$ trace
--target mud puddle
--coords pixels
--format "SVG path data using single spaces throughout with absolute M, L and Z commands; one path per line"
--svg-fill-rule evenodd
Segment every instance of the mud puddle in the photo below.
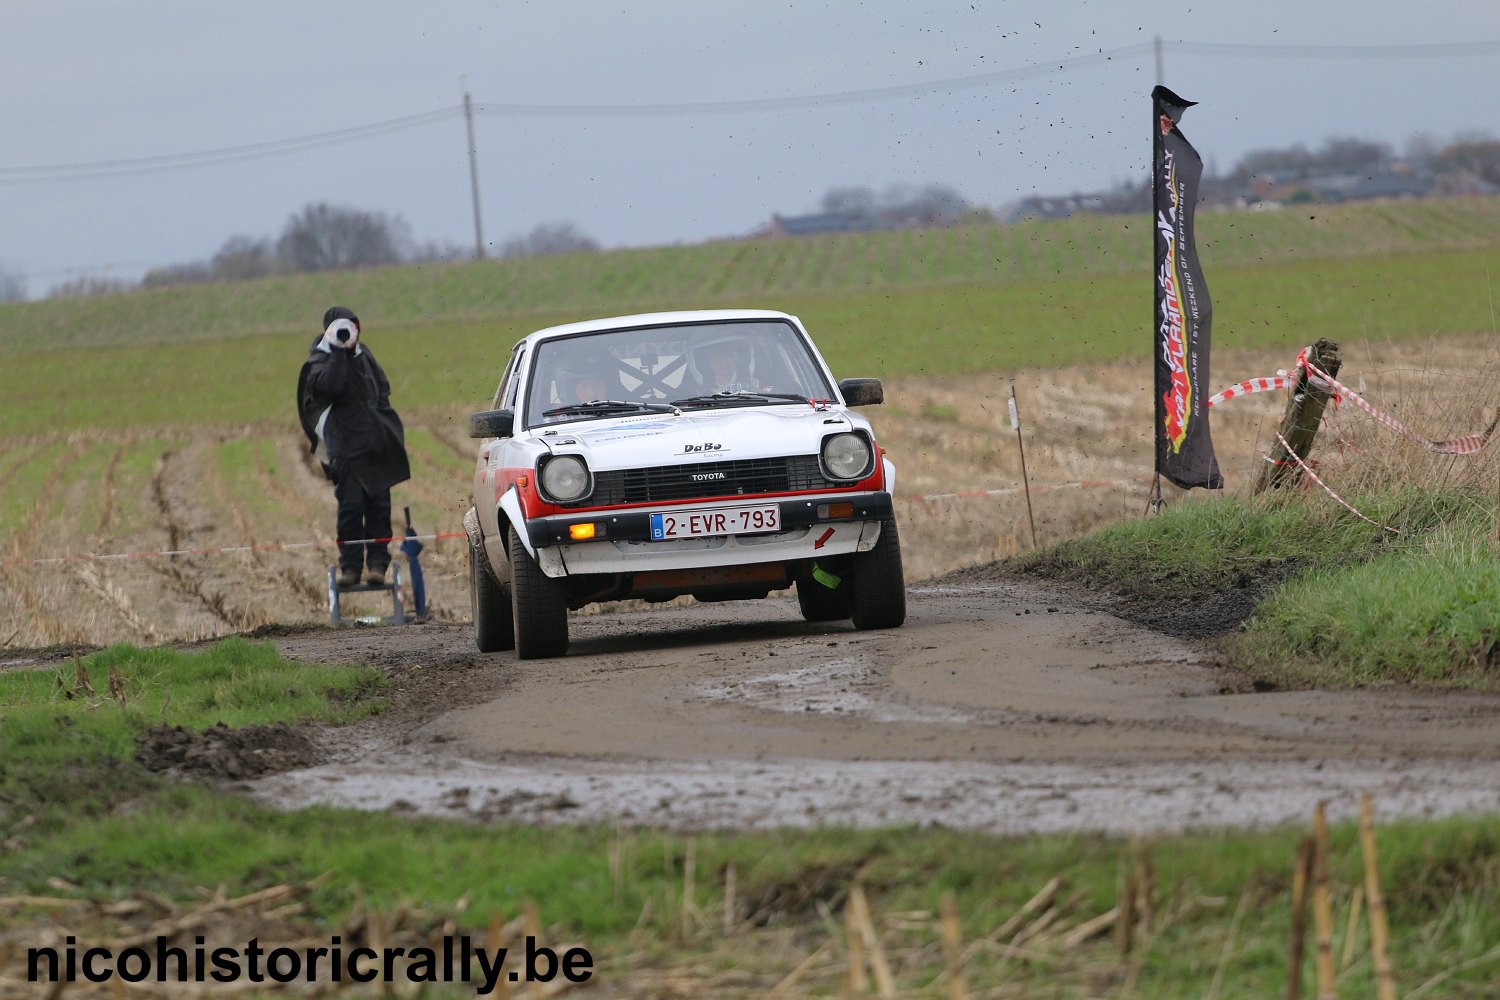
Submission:
M 578 761 L 556 758 L 506 764 L 384 752 L 352 765 L 328 766 L 279 775 L 254 784 L 256 797 L 289 808 L 316 804 L 479 820 L 530 823 L 620 823 L 686 830 L 768 829 L 780 827 L 916 825 L 1016 834 L 1094 831 L 1118 835 L 1173 832 L 1197 828 L 1258 827 L 1306 821 L 1318 801 L 1328 801 L 1331 819 L 1354 818 L 1361 792 L 1373 793 L 1382 820 L 1500 811 L 1500 790 L 1492 767 L 1414 762 L 1232 762 L 1120 765 L 787 761 Z
M 332 740 L 334 762 L 244 783 L 259 798 L 291 807 L 317 803 L 492 821 L 535 823 L 621 823 L 690 830 L 829 825 L 937 825 L 1002 833 L 1093 831 L 1121 834 L 1303 822 L 1321 799 L 1335 818 L 1353 814 L 1361 792 L 1373 792 L 1381 818 L 1500 812 L 1500 695 L 1402 690 L 1255 692 L 1221 670 L 1202 645 L 1171 638 L 1077 606 L 1055 591 L 993 583 L 910 589 L 907 626 L 881 633 L 800 621 L 793 601 L 742 602 L 577 617 L 569 656 L 542 662 L 476 654 L 466 625 L 286 636 L 275 640 L 286 654 L 306 659 L 377 661 L 401 681 L 396 709 Z

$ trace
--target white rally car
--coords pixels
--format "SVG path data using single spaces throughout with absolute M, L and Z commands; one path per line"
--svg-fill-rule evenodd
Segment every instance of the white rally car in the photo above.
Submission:
M 784 313 L 754 310 L 716 310 L 627 316 L 554 327 L 533 333 L 516 345 L 489 410 L 471 415 L 470 436 L 481 440 L 465 528 L 470 544 L 470 592 L 476 642 L 482 652 L 515 648 L 521 659 L 563 655 L 568 646 L 568 611 L 592 603 L 634 598 L 658 602 L 689 594 L 701 601 L 760 598 L 795 585 L 802 617 L 811 622 L 850 619 L 858 629 L 891 628 L 905 622 L 905 591 L 893 503 L 894 467 L 877 444 L 868 421 L 849 408 L 883 401 L 878 379 L 835 380 L 798 319 Z

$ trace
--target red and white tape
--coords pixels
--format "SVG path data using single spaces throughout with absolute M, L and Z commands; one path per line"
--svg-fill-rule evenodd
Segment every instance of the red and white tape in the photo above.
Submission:
M 409 539 L 424 541 L 465 538 L 465 532 L 440 532 L 428 534 L 409 535 L 341 541 L 330 539 L 311 541 L 186 548 L 105 554 L 78 553 L 48 557 L 23 557 L 0 559 L 0 566 L 27 565 L 34 566 L 121 561 L 151 558 L 166 558 L 267 552 L 324 547 L 335 550 L 341 544 L 358 545 L 400 542 Z M 1024 490 L 1020 487 L 911 496 L 900 498 L 914 503 L 958 498 L 1020 495 Z M 1081 489 L 1142 485 L 1145 481 L 1117 480 L 1091 480 L 1049 485 L 1032 485 L 1032 493 L 1050 490 Z
M 1210 406 L 1244 395 L 1290 387 L 1295 384 L 1297 371 L 1305 369 L 1310 379 L 1331 392 L 1336 404 L 1345 399 L 1366 412 L 1381 424 L 1436 453 L 1455 455 L 1472 455 L 1483 449 L 1500 423 L 1500 413 L 1484 431 L 1442 441 L 1433 441 L 1412 431 L 1397 419 L 1367 401 L 1359 394 L 1316 366 L 1309 358 L 1312 348 L 1308 347 L 1299 352 L 1291 372 L 1281 370 L 1273 377 L 1246 380 L 1228 388 L 1210 398 L 1208 402 Z
M 1211 407 L 1239 396 L 1286 388 L 1290 386 L 1295 379 L 1282 369 L 1274 376 L 1245 380 L 1216 394 L 1209 399 L 1207 405 Z
M 1124 487 L 1147 487 L 1151 479 L 1141 480 L 1092 480 L 1076 481 L 1059 484 L 1034 484 L 1029 488 L 1032 493 L 1065 490 Z M 1021 495 L 1026 491 L 1022 486 L 996 489 L 952 492 L 901 498 L 913 502 L 925 502 L 958 498 L 966 498 Z
M 1364 400 L 1360 395 L 1320 369 L 1310 361 L 1304 359 L 1303 363 L 1309 372 L 1330 385 L 1342 398 L 1346 398 L 1382 424 L 1413 441 L 1438 454 L 1465 455 L 1475 454 L 1485 447 L 1500 421 L 1499 414 L 1483 432 L 1467 434 L 1444 441 L 1433 441 L 1406 428 L 1400 421 Z
M 1346 502 L 1319 477 L 1315 471 L 1298 456 L 1278 430 L 1275 434 L 1288 455 L 1290 460 L 1298 466 L 1332 498 L 1342 506 L 1363 520 L 1388 532 L 1400 535 L 1399 529 L 1392 528 L 1379 523 L 1370 518 Z M 1267 462 L 1274 462 L 1269 456 L 1264 456 Z
M 325 547 L 334 548 L 342 544 L 357 545 L 399 542 L 408 539 L 423 541 L 465 537 L 463 532 L 446 532 L 421 535 L 407 535 L 382 538 L 355 539 L 344 542 L 331 539 L 315 541 L 276 543 L 145 551 L 107 554 L 95 554 L 79 553 L 50 557 L 14 558 L 0 560 L 0 565 L 44 565 L 77 562 L 103 562 L 150 558 L 231 554 L 267 551 L 285 551 L 303 548 Z

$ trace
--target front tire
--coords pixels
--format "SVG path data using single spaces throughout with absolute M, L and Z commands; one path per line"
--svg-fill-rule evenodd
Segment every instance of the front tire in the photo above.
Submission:
M 509 650 L 515 647 L 515 639 L 510 594 L 495 579 L 487 564 L 487 557 L 483 549 L 470 543 L 469 552 L 469 580 L 472 618 L 477 649 L 485 653 Z
M 865 630 L 894 628 L 903 625 L 906 614 L 906 599 L 899 539 L 895 518 L 891 515 L 882 519 L 880 535 L 874 548 L 856 556 L 845 585 L 850 591 L 851 618 L 856 629 Z
M 564 656 L 569 643 L 567 593 L 563 582 L 546 576 L 537 563 L 527 552 L 515 528 L 511 527 L 508 531 L 511 578 L 511 598 L 515 647 L 520 660 Z
M 805 621 L 814 623 L 846 620 L 851 617 L 849 586 L 841 582 L 838 587 L 831 588 L 818 581 L 810 572 L 798 577 L 795 587 L 800 612 Z

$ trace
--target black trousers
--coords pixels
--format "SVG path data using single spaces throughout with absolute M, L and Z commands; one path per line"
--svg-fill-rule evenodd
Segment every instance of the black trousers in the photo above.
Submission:
M 339 541 L 391 537 L 391 495 L 389 489 L 372 492 L 367 491 L 356 475 L 345 473 L 335 479 L 335 496 L 338 505 L 337 528 Z M 370 542 L 363 545 L 339 545 L 339 569 L 359 571 L 363 564 L 371 570 L 385 571 L 391 560 L 389 542 Z

